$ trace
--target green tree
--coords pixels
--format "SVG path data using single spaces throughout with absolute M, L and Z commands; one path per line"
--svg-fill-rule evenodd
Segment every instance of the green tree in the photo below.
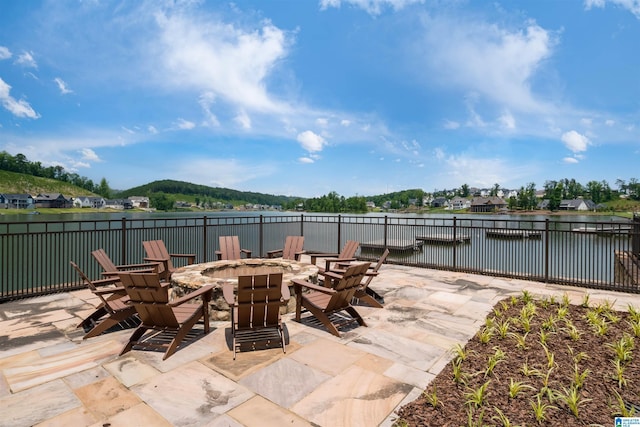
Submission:
M 102 178 L 98 187 L 96 191 L 99 195 L 107 199 L 111 199 L 111 190 L 106 179 L 107 178 Z
M 175 200 L 166 194 L 161 192 L 162 193 L 153 193 L 149 198 L 151 206 L 158 210 L 166 211 L 173 210 L 174 206 Z
M 469 185 L 465 183 L 465 184 L 462 185 L 459 190 L 458 193 L 460 197 L 466 198 L 470 196 L 470 190 Z
M 496 197 L 498 194 L 499 189 L 500 191 L 500 185 L 496 183 L 495 183 L 491 189 L 490 192 L 490 196 L 492 197 Z

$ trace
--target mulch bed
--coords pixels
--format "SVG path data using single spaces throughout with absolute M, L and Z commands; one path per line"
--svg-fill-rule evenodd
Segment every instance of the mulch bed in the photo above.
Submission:
M 607 302 L 600 304 L 569 305 L 566 298 L 534 300 L 525 291 L 522 296 L 503 300 L 495 306 L 481 330 L 463 347 L 458 348 L 453 359 L 429 385 L 421 397 L 400 409 L 397 426 L 613 426 L 615 416 L 632 416 L 633 406 L 640 404 L 640 326 L 631 326 L 640 323 L 640 319 L 629 312 L 614 311 Z M 620 383 L 614 361 L 621 358 L 611 346 L 617 344 L 628 351 L 619 365 L 625 369 Z M 528 317 L 522 309 L 528 303 L 535 306 L 535 314 L 530 316 L 530 330 L 522 344 L 526 323 L 520 320 Z M 572 388 L 577 391 L 577 416 L 572 412 L 569 398 Z M 510 384 L 522 383 L 522 390 L 514 397 L 510 397 Z M 487 372 L 491 359 L 499 360 L 491 372 Z M 493 333 L 485 344 L 480 340 L 489 330 Z M 483 399 L 479 398 L 481 387 L 487 384 Z M 460 378 L 458 382 L 454 381 L 454 366 Z M 546 351 L 541 343 L 544 339 L 546 334 Z M 535 412 L 534 407 L 539 409 L 546 406 L 546 410 Z M 583 384 L 579 386 L 581 373 L 584 378 Z M 639 407 L 634 416 L 640 416 Z M 576 339 L 576 329 L 580 336 Z M 626 405 L 620 403 L 619 396 Z M 459 356 L 464 353 L 464 360 Z

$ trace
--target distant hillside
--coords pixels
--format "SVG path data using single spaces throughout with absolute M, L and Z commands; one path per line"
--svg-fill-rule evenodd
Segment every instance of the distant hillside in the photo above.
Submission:
M 71 197 L 84 196 L 89 195 L 94 196 L 95 194 L 84 189 L 68 183 L 48 178 L 37 177 L 30 175 L 0 170 L 0 193 L 18 194 L 25 193 L 35 196 L 39 193 L 61 193 L 67 198 Z
M 119 192 L 117 197 L 142 196 L 146 196 L 156 193 L 177 194 L 204 197 L 224 202 L 240 202 L 265 205 L 284 205 L 289 202 L 299 198 L 284 196 L 280 196 L 251 192 L 243 192 L 226 188 L 214 187 L 210 187 L 181 181 L 169 180 L 160 180 Z

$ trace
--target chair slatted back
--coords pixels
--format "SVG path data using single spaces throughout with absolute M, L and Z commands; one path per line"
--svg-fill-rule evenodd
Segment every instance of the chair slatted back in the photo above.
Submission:
M 115 272 L 119 269 L 117 267 L 110 258 L 104 249 L 98 249 L 90 253 L 102 268 L 106 272 Z
M 348 240 L 345 244 L 342 250 L 339 255 L 339 258 L 343 259 L 354 258 L 357 251 L 359 247 L 359 242 L 357 241 L 352 240 Z
M 171 257 L 163 241 L 161 240 L 153 240 L 151 241 L 143 241 L 143 245 L 147 258 L 155 260 L 161 260 L 166 262 L 167 267 L 169 271 L 173 271 L 174 267 L 171 260 Z
M 372 272 L 377 273 L 382 265 L 383 265 L 390 252 L 388 248 L 383 252 L 383 253 L 374 267 L 373 266 Z M 365 276 L 365 280 L 364 280 L 363 284 L 365 288 L 368 287 L 368 286 L 375 276 L 373 275 L 367 275 L 369 276 Z
M 177 329 L 180 325 L 172 309 L 168 304 L 169 300 L 169 296 L 168 289 L 171 284 L 160 281 L 160 277 L 158 273 L 144 273 L 120 272 L 119 276 L 132 303 L 135 307 L 143 324 L 159 328 Z
M 106 310 L 110 313 L 114 311 L 105 297 L 101 294 L 95 291 L 98 290 L 94 283 L 93 283 L 79 267 L 74 261 L 69 261 L 72 266 L 78 273 L 81 278 L 92 292 L 94 295 L 98 296 L 104 305 Z
M 250 329 L 275 326 L 279 324 L 280 316 L 279 312 L 282 295 L 282 290 L 283 273 L 273 273 L 268 275 L 238 276 L 237 307 L 237 329 Z
M 303 251 L 304 241 L 304 236 L 287 236 L 285 240 L 285 244 L 282 255 L 283 259 L 298 260 L 299 254 Z
M 328 312 L 342 309 L 349 306 L 353 297 L 370 265 L 370 263 L 364 263 L 360 264 L 355 264 L 347 268 L 340 279 L 333 279 L 330 283 L 330 287 L 336 291 L 332 296 L 325 310 Z
M 237 260 L 241 259 L 241 248 L 238 236 L 219 236 L 220 253 L 221 253 L 220 260 Z

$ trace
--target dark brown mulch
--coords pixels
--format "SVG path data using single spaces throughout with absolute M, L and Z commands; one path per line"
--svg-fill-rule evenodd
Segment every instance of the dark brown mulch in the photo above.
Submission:
M 620 416 L 622 411 L 615 392 L 628 404 L 640 405 L 640 337 L 635 336 L 630 313 L 614 311 L 605 303 L 589 307 L 570 305 L 563 299 L 535 301 L 536 311 L 531 321 L 531 329 L 526 338 L 527 349 L 518 348 L 514 334 L 522 336 L 525 330 L 517 320 L 529 296 L 525 293 L 520 298 L 501 301 L 486 319 L 494 319 L 493 335 L 487 343 L 480 343 L 480 332 L 465 345 L 466 358 L 460 362 L 461 371 L 467 374 L 466 384 L 454 382 L 453 376 L 455 357 L 431 383 L 420 398 L 398 410 L 397 426 L 525 426 L 614 426 L 614 416 Z M 625 384 L 621 387 L 618 382 L 614 365 L 615 353 L 608 345 L 620 341 L 625 333 L 634 338 L 635 346 L 631 352 L 632 360 L 623 363 Z M 583 385 L 579 390 L 578 417 L 574 415 L 559 394 L 569 391 L 573 383 L 576 361 L 579 374 L 589 370 Z M 566 318 L 582 333 L 577 340 L 571 338 L 565 320 L 558 320 L 553 328 L 547 319 L 557 315 L 561 306 L 568 307 Z M 606 320 L 608 327 L 606 334 L 599 336 L 586 318 L 589 310 L 599 312 L 598 317 Z M 469 394 L 488 382 L 486 398 L 480 406 L 475 405 Z M 543 419 L 536 419 L 532 405 L 537 403 L 537 396 L 542 391 L 543 396 L 540 401 L 544 405 L 549 405 Z M 492 373 L 486 374 L 489 358 L 499 350 L 504 351 L 505 358 L 498 363 Z M 529 385 L 513 399 L 509 395 L 511 380 Z M 540 342 L 540 330 L 549 332 L 547 344 L 549 354 L 553 354 L 553 362 L 549 364 L 549 357 Z M 496 325 L 509 321 L 509 335 L 501 339 Z M 547 384 L 550 391 L 546 392 L 543 386 L 550 364 L 552 367 Z M 435 408 L 424 395 L 434 396 L 439 400 Z M 529 368 L 529 377 L 522 372 L 524 364 Z M 500 418 L 498 410 L 502 411 L 509 423 Z M 540 374 L 531 374 L 535 368 Z M 587 356 L 580 359 L 580 352 Z M 634 416 L 640 416 L 639 410 Z

